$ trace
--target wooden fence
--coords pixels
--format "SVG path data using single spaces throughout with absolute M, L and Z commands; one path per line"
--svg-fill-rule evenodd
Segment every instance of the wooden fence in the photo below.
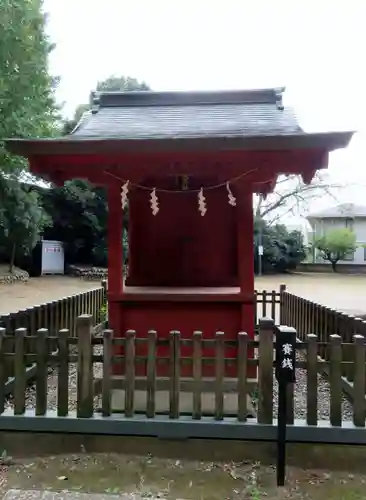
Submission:
M 111 330 L 104 331 L 101 337 L 93 336 L 93 319 L 89 314 L 77 318 L 77 335 L 72 335 L 68 329 L 62 329 L 55 337 L 46 329 L 40 329 L 33 336 L 24 328 L 17 329 L 14 336 L 7 334 L 4 328 L 0 329 L 0 430 L 32 430 L 74 433 L 153 435 L 176 437 L 211 437 L 239 439 L 276 440 L 273 396 L 274 384 L 274 334 L 280 329 L 292 333 L 293 329 L 275 325 L 271 319 L 259 320 L 259 341 L 250 340 L 245 332 L 239 332 L 237 340 L 226 340 L 223 332 L 217 332 L 214 339 L 206 339 L 203 332 L 194 332 L 192 338 L 184 338 L 176 331 L 170 333 L 169 338 L 161 339 L 155 331 L 150 331 L 147 338 L 139 338 L 134 331 L 128 331 L 123 338 L 115 336 Z M 305 361 L 298 361 L 296 366 L 306 368 L 307 386 L 307 411 L 305 421 L 294 420 L 293 386 L 289 386 L 289 402 L 288 423 L 292 424 L 289 430 L 289 441 L 366 443 L 365 428 L 365 344 L 363 335 L 355 335 L 351 344 L 342 344 L 340 335 L 332 334 L 327 342 L 318 341 L 316 335 L 308 334 L 303 342 L 298 343 L 297 348 L 305 351 Z M 317 425 L 317 372 L 327 365 L 330 376 L 330 421 Z M 353 424 L 342 422 L 341 376 L 344 368 L 352 370 L 354 387 Z M 28 363 L 37 363 L 35 410 L 26 411 L 26 367 Z M 47 369 L 50 364 L 57 369 L 57 414 L 47 410 Z M 246 370 L 252 365 L 258 367 L 258 390 L 257 417 L 251 418 L 249 405 L 251 397 Z M 14 409 L 5 409 L 6 360 L 10 358 L 14 362 Z M 69 411 L 69 363 L 77 363 L 77 411 Z M 93 366 L 100 362 L 103 366 L 100 409 L 96 404 Z M 155 369 L 160 362 L 171 367 L 166 386 L 160 388 Z M 224 374 L 226 365 L 235 365 L 238 377 L 230 380 L 236 391 L 228 386 Z M 202 367 L 205 363 L 214 366 L 215 375 L 212 380 L 203 380 Z M 123 397 L 122 407 L 115 414 L 113 395 L 117 387 Z M 124 377 L 115 379 L 112 375 L 112 363 L 123 367 Z M 183 363 L 191 367 L 191 376 L 186 380 L 179 376 Z M 146 375 L 142 379 L 135 376 L 135 370 L 138 363 L 145 365 Z M 156 356 L 160 345 L 169 345 L 169 355 L 164 357 Z M 247 359 L 248 347 L 258 348 L 258 359 Z M 319 347 L 330 353 L 323 361 L 317 356 Z M 344 361 L 342 355 L 345 349 L 353 354 L 353 361 Z M 181 356 L 181 346 L 190 346 L 192 355 Z M 147 354 L 139 356 L 139 346 L 145 343 L 148 347 Z M 227 349 L 237 348 L 238 356 L 227 356 Z M 203 347 L 211 347 L 212 356 L 203 356 Z M 49 344 L 57 344 L 57 353 L 50 353 Z M 32 343 L 37 343 L 36 354 L 27 348 Z M 101 346 L 103 353 L 93 354 L 94 346 Z M 162 408 L 161 398 L 166 395 L 166 407 Z M 207 407 L 207 396 L 211 402 L 211 408 Z M 187 411 L 187 397 L 191 403 Z
M 74 336 L 76 332 L 76 318 L 82 314 L 92 314 L 94 326 L 102 322 L 100 315 L 101 309 L 106 299 L 104 287 L 98 287 L 98 288 L 39 305 L 33 306 L 29 308 L 5 315 L 0 315 L 0 326 L 5 328 L 9 332 L 15 331 L 18 328 L 26 328 L 28 332 L 33 336 L 39 328 L 45 328 L 49 330 L 50 334 L 56 334 L 60 329 L 69 328 L 70 335 Z
M 20 329 L 24 329 L 27 333 L 27 344 L 26 346 L 28 355 L 34 355 L 38 352 L 39 346 L 36 337 L 37 331 L 46 331 L 49 338 L 56 337 L 60 330 L 67 328 L 69 336 L 74 337 L 77 333 L 76 318 L 82 314 L 89 314 L 92 319 L 94 332 L 100 332 L 103 320 L 101 316 L 101 309 L 105 301 L 105 292 L 102 286 L 99 288 L 30 308 L 6 315 L 0 316 L 0 326 L 6 331 L 9 342 L 14 333 Z M 4 361 L 3 372 L 3 376 L 6 381 L 4 393 L 7 394 L 13 391 L 16 373 L 14 365 L 14 357 L 9 357 Z M 26 377 L 28 381 L 33 379 L 38 369 L 37 365 L 29 356 L 25 358 L 26 365 Z M 48 353 L 57 353 L 58 344 L 56 340 L 48 342 Z
M 282 296 L 286 289 L 286 285 L 280 285 L 279 291 L 277 290 L 270 290 L 272 291 L 264 290 L 260 291 L 255 289 L 254 296 L 254 300 L 256 305 L 255 310 L 255 326 L 258 322 L 258 318 L 263 318 L 268 317 L 274 320 L 275 324 L 286 324 L 281 321 L 282 305 Z
M 347 314 L 287 292 L 282 289 L 281 298 L 281 319 L 284 324 L 294 327 L 300 340 L 305 340 L 309 334 L 316 334 L 319 339 L 317 354 L 322 360 L 329 360 L 329 351 L 323 346 L 329 342 L 332 335 L 337 334 L 340 336 L 343 346 L 343 360 L 349 363 L 342 366 L 342 387 L 352 398 L 353 390 L 353 383 L 355 375 L 352 362 L 354 358 L 354 354 L 353 349 L 349 347 L 352 343 L 355 334 L 366 336 L 366 321 L 360 318 Z M 328 367 L 324 365 L 324 373 L 328 375 Z

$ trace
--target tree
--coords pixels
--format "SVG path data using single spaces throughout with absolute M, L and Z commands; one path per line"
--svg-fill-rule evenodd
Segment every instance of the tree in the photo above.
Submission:
M 101 266 L 106 266 L 107 208 L 105 190 L 100 187 L 93 188 L 88 182 L 80 180 L 67 181 L 63 187 L 54 187 L 50 189 L 39 189 L 42 205 L 52 220 L 52 226 L 45 230 L 45 239 L 58 239 L 64 242 L 66 259 L 69 263 L 91 263 Z
M 256 218 L 254 228 L 254 250 L 255 260 L 254 264 L 256 273 L 258 270 L 258 248 L 260 240 L 263 246 L 262 267 L 264 272 L 283 272 L 295 269 L 298 264 L 305 258 L 305 250 L 303 242 L 303 236 L 301 232 L 297 231 L 288 231 L 285 225 L 278 224 L 270 225 L 264 219 Z M 261 238 L 258 237 L 261 233 Z
M 8 154 L 1 139 L 15 137 L 30 137 L 50 136 L 56 133 L 59 116 L 54 97 L 54 90 L 58 82 L 58 78 L 53 78 L 48 72 L 48 56 L 53 47 L 45 34 L 46 17 L 42 11 L 42 0 L 0 0 L 0 38 L 1 42 L 0 61 L 0 234 L 0 243 L 3 253 L 10 262 L 10 270 L 12 270 L 16 253 L 20 251 L 28 252 L 36 243 L 41 231 L 48 224 L 48 218 L 39 205 L 37 194 L 24 187 L 19 181 L 27 167 L 26 161 L 22 158 Z
M 59 116 L 54 97 L 54 90 L 59 80 L 48 74 L 48 57 L 53 48 L 45 33 L 46 16 L 42 11 L 42 0 L 0 0 L 0 38 L 1 42 L 0 61 L 0 138 L 23 137 L 36 137 L 53 135 L 57 130 L 56 126 Z M 0 141 L 0 167 L 2 171 L 19 172 L 27 168 L 25 160 L 8 154 L 4 148 L 4 144 Z
M 330 182 L 326 172 L 318 172 L 310 184 L 305 184 L 302 180 L 300 176 L 295 175 L 279 177 L 273 192 L 266 197 L 259 195 L 254 197 L 254 209 L 255 217 L 264 218 L 271 224 L 275 223 L 284 216 L 297 214 L 303 212 L 311 201 L 326 196 L 330 198 L 337 199 L 337 192 L 343 187 Z
M 26 189 L 16 180 L 4 181 L 4 178 L 0 177 L 0 199 L 5 201 L 0 205 L 0 246 L 2 249 L 2 253 L 9 257 L 9 272 L 13 272 L 14 263 L 17 255 L 22 254 L 29 254 L 38 242 L 43 231 L 51 222 L 51 220 L 39 204 L 39 200 L 36 192 Z
M 141 82 L 132 77 L 118 76 L 113 75 L 104 80 L 97 82 L 96 89 L 97 91 L 118 92 L 141 91 L 147 91 L 151 89 L 145 82 Z M 90 103 L 88 104 L 80 104 L 76 109 L 73 119 L 65 122 L 64 125 L 64 134 L 69 134 L 73 130 L 80 120 L 85 112 L 90 111 Z
M 315 239 L 313 244 L 315 249 L 319 250 L 321 257 L 331 263 L 333 271 L 335 272 L 337 263 L 340 260 L 344 260 L 349 254 L 353 254 L 357 248 L 356 241 L 356 236 L 354 232 L 347 228 L 341 228 L 328 231 L 325 235 Z
M 147 91 L 151 89 L 149 87 L 144 81 L 140 82 L 135 78 L 131 77 L 119 76 L 112 75 L 105 80 L 97 82 L 96 91 L 117 91 L 121 92 L 132 91 Z
M 101 187 L 93 187 L 87 181 L 73 180 L 68 182 L 61 188 L 54 188 L 47 191 L 41 190 L 44 207 L 53 220 L 52 228 L 47 229 L 45 235 L 51 239 L 61 239 L 65 244 L 66 258 L 69 263 L 86 263 L 101 266 L 107 266 L 107 203 L 105 189 Z M 147 84 L 131 77 L 119 76 L 113 76 L 97 83 L 96 90 L 101 91 L 119 91 L 123 92 L 149 90 Z M 90 104 L 82 104 L 77 107 L 73 120 L 64 123 L 64 134 L 70 133 L 78 123 L 84 113 L 90 109 Z M 128 225 L 128 216 L 126 212 L 124 223 L 125 231 L 123 241 L 125 258 L 128 252 L 126 229 Z

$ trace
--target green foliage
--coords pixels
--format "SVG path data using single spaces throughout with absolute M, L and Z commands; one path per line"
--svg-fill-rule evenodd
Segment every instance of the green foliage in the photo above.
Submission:
M 66 182 L 63 187 L 48 189 L 40 189 L 41 202 L 45 210 L 52 220 L 52 227 L 45 232 L 45 238 L 60 240 L 65 243 L 65 252 L 67 261 L 71 263 L 79 262 L 92 262 L 96 265 L 106 265 L 106 239 L 107 215 L 105 190 L 101 188 L 92 188 L 88 182 L 80 180 Z
M 135 78 L 127 76 L 116 76 L 112 75 L 105 80 L 97 82 L 96 91 L 126 92 L 133 91 L 146 91 L 150 90 L 149 86 L 144 82 L 140 82 Z M 70 134 L 80 120 L 84 113 L 90 109 L 90 104 L 80 104 L 76 109 L 73 119 L 65 122 L 63 128 L 64 134 Z
M 103 188 L 93 187 L 87 181 L 74 180 L 66 183 L 64 187 L 42 192 L 44 207 L 53 220 L 53 227 L 45 233 L 48 239 L 61 239 L 65 244 L 66 258 L 69 263 L 87 263 L 99 266 L 107 266 L 107 206 L 106 193 Z M 118 76 L 111 76 L 105 80 L 98 82 L 96 87 L 98 91 L 134 91 L 149 90 L 147 84 L 131 77 Z M 82 104 L 77 107 L 73 120 L 64 123 L 64 134 L 70 133 L 78 123 L 84 113 L 90 109 L 89 104 Z M 127 259 L 128 248 L 127 229 L 123 236 L 124 257 Z M 123 227 L 128 228 L 128 215 L 126 213 Z
M 44 229 L 51 224 L 51 219 L 39 205 L 39 200 L 36 192 L 25 188 L 16 180 L 7 180 L 0 176 L 0 199 L 6 201 L 0 205 L 0 249 L 3 255 L 5 254 L 10 259 L 9 268 L 10 272 L 12 272 L 16 255 L 27 255 L 33 249 L 40 238 L 40 236 Z
M 123 76 L 117 77 L 119 76 L 112 75 L 105 80 L 97 83 L 97 91 L 124 91 L 122 92 L 131 91 L 146 91 L 150 90 L 149 86 L 144 82 L 139 82 L 136 78 Z
M 306 254 L 303 242 L 303 235 L 298 231 L 288 231 L 286 226 L 278 224 L 272 226 L 262 219 L 256 219 L 254 227 L 255 272 L 258 272 L 258 248 L 261 239 L 263 247 L 262 266 L 263 272 L 283 272 L 295 269 L 298 264 L 304 259 Z
M 53 47 L 45 35 L 46 18 L 42 10 L 42 0 L 0 0 L 0 39 L 1 43 L 0 60 L 0 240 L 0 251 L 10 262 L 11 271 L 17 254 L 27 254 L 36 244 L 42 231 L 51 221 L 39 206 L 38 194 L 17 181 L 28 165 L 25 160 L 9 154 L 4 147 L 3 139 L 15 137 L 38 137 L 51 136 L 57 132 L 58 110 L 55 104 L 54 93 L 58 80 L 48 74 L 48 56 Z
M 54 89 L 58 82 L 48 74 L 48 56 L 53 47 L 47 38 L 44 31 L 46 20 L 45 16 L 42 12 L 42 0 L 0 0 L 0 38 L 1 42 L 0 61 L 0 138 L 49 136 L 55 133 L 58 114 L 54 98 Z M 26 167 L 26 162 L 22 159 L 10 155 L 5 151 L 3 143 L 0 142 L 0 169 L 19 172 Z
M 99 313 L 100 322 L 104 323 L 105 322 L 108 320 L 108 305 L 106 301 L 101 307 Z
M 67 181 L 63 187 L 47 189 L 39 189 L 41 203 L 45 210 L 52 220 L 52 227 L 46 229 L 44 235 L 45 239 L 54 239 L 63 241 L 65 245 L 65 256 L 68 263 L 86 263 L 98 266 L 107 266 L 107 209 L 106 190 L 101 187 L 92 187 L 88 182 L 80 180 Z M 124 235 L 124 255 L 126 258 L 128 249 L 127 240 L 127 231 Z M 123 227 L 128 228 L 128 217 L 126 213 Z
M 319 251 L 322 258 L 328 261 L 332 264 L 332 268 L 335 272 L 337 261 L 346 259 L 349 254 L 353 254 L 357 248 L 356 241 L 356 236 L 354 232 L 347 228 L 340 228 L 328 231 L 325 235 L 315 238 L 313 244 L 315 249 Z

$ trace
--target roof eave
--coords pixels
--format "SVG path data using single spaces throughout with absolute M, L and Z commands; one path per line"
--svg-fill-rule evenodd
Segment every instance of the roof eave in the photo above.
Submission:
M 263 136 L 230 136 L 208 137 L 176 137 L 137 139 L 103 138 L 93 137 L 77 138 L 68 137 L 57 139 L 5 139 L 5 145 L 9 152 L 26 157 L 48 155 L 77 154 L 98 154 L 119 153 L 139 151 L 143 148 L 145 152 L 177 151 L 187 151 L 244 150 L 277 150 L 300 149 L 324 149 L 330 151 L 347 147 L 354 133 L 353 131 L 336 132 L 311 134 L 294 134 Z
M 310 215 L 305 218 L 308 220 L 316 220 L 337 219 L 355 219 L 366 218 L 366 214 L 363 215 L 359 214 L 342 215 L 338 214 L 328 215 L 318 215 L 314 214 L 316 215 Z

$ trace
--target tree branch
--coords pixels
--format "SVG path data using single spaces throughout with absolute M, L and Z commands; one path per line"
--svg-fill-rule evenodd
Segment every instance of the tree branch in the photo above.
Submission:
M 268 201 L 265 202 L 263 195 L 258 195 L 256 200 L 254 212 L 257 217 L 268 218 L 268 215 L 282 209 L 286 210 L 285 215 L 290 213 L 294 213 L 296 209 L 300 210 L 301 205 L 318 196 L 322 192 L 337 200 L 334 190 L 343 187 L 343 186 L 326 182 L 319 173 L 311 184 L 304 184 L 299 176 L 280 177 L 276 184 L 276 188 L 273 194 L 268 196 Z M 272 223 L 285 214 L 276 214 L 272 219 Z

